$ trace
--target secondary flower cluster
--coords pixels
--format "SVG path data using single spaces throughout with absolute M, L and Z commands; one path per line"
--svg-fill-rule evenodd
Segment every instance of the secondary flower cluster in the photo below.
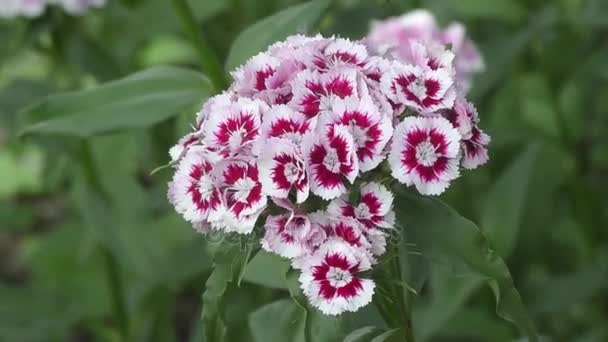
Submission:
M 26 16 L 27 17 L 37 17 L 43 14 L 48 5 L 55 5 L 61 7 L 66 12 L 74 15 L 78 15 L 82 14 L 90 8 L 99 7 L 103 6 L 106 0 L 0 0 L 0 17 L 8 17 L 6 18 Z
M 437 49 L 449 44 L 451 50 L 454 54 L 453 61 L 457 80 L 461 89 L 467 91 L 470 87 L 473 75 L 484 70 L 485 66 L 483 59 L 476 46 L 466 35 L 466 29 L 461 23 L 455 22 L 441 30 L 432 14 L 426 10 L 418 9 L 407 13 L 399 17 L 390 18 L 384 21 L 372 22 L 372 28 L 366 40 L 379 51 L 390 53 L 396 58 L 408 63 L 415 63 L 420 57 L 420 47 L 415 43 L 424 42 L 431 49 Z
M 365 43 L 338 38 L 292 36 L 255 56 L 232 74 L 234 81 L 229 90 L 208 100 L 197 115 L 193 131 L 184 137 L 169 152 L 177 168 L 169 187 L 168 197 L 174 208 L 200 232 L 211 230 L 250 234 L 258 221 L 264 221 L 261 244 L 264 249 L 291 260 L 293 267 L 301 271 L 300 282 L 304 293 L 313 305 L 326 314 L 354 311 L 371 301 L 375 284 L 361 273 L 369 271 L 386 249 L 388 235 L 395 225 L 392 192 L 381 183 L 392 176 L 400 182 L 415 187 L 422 194 L 439 195 L 458 176 L 460 167 L 474 168 L 487 160 L 485 146 L 489 139 L 479 128 L 476 109 L 465 98 L 456 78 L 453 52 L 427 41 L 417 41 L 415 61 L 407 62 L 390 54 L 381 54 Z

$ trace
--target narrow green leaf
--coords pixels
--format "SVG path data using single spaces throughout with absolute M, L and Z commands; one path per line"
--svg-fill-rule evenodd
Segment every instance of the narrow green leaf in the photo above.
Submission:
M 397 338 L 398 335 L 399 337 L 399 334 L 395 334 L 401 330 L 399 329 L 392 329 L 381 334 L 372 339 L 370 342 L 392 342 L 390 341 L 396 342 L 402 340 Z
M 344 338 L 343 342 L 366 342 L 381 332 L 382 330 L 376 327 L 372 326 L 368 326 L 366 327 L 360 328 L 354 331 L 349 334 Z
M 267 48 L 270 44 L 283 39 L 292 34 L 299 33 L 306 33 L 310 31 L 320 19 L 329 5 L 329 0 L 316 0 L 288 8 L 258 22 L 244 31 L 237 37 L 233 43 L 226 61 L 226 70 L 231 71 L 259 52 Z
M 187 108 L 201 102 L 212 94 L 212 88 L 208 79 L 201 74 L 193 71 L 171 67 L 160 67 L 150 69 L 134 74 L 123 79 L 104 84 L 93 89 L 50 96 L 27 108 L 20 114 L 23 122 L 21 134 L 55 134 L 85 138 L 122 130 L 149 126 L 178 114 Z
M 233 278 L 232 262 L 234 257 L 232 249 L 216 253 L 214 267 L 213 271 L 207 280 L 202 298 L 202 320 L 205 338 L 210 342 L 223 341 L 226 334 L 226 326 L 221 303 L 222 303 L 223 296 Z
M 226 337 L 228 325 L 225 316 L 223 303 L 224 299 L 223 297 L 231 283 L 239 285 L 251 256 L 256 253 L 255 248 L 252 243 L 247 243 L 244 247 L 240 243 L 229 244 L 225 243 L 214 247 L 218 248 L 214 254 L 214 269 L 207 281 L 205 290 L 202 297 L 203 304 L 202 313 L 202 320 L 204 333 L 206 340 L 211 342 L 224 341 Z
M 518 231 L 520 226 L 520 222 L 525 206 L 529 185 L 530 178 L 533 172 L 533 168 L 541 147 L 535 144 L 528 147 L 503 173 L 490 191 L 486 199 L 484 209 L 481 217 L 480 224 L 487 238 L 491 241 L 493 246 L 502 257 L 508 257 L 513 249 Z
M 400 191 L 400 195 L 396 199 L 398 220 L 404 227 L 404 234 L 411 237 L 424 255 L 450 267 L 459 267 L 464 264 L 472 274 L 485 278 L 496 296 L 496 309 L 499 316 L 511 321 L 534 341 L 538 340 L 535 330 L 518 293 L 514 286 L 513 280 L 505 263 L 490 246 L 486 238 L 478 227 L 438 199 L 432 198 L 425 198 Z

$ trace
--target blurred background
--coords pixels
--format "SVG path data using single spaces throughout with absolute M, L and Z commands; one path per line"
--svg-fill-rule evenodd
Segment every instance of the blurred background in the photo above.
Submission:
M 187 129 L 197 109 L 193 108 L 147 127 L 87 137 L 88 150 L 81 150 L 83 136 L 18 137 L 31 118 L 27 108 L 49 94 L 86 89 L 156 65 L 175 65 L 200 71 L 197 54 L 168 0 L 108 0 L 105 6 L 74 17 L 53 6 L 37 18 L 0 18 L 0 341 L 119 341 L 121 327 L 128 326 L 132 341 L 203 341 L 200 322 L 201 294 L 211 268 L 206 241 L 170 209 L 165 194 L 170 172 L 149 173 L 169 161 L 167 151 Z M 442 198 L 491 233 L 497 252 L 505 258 L 537 328 L 547 341 L 582 342 L 608 342 L 608 1 L 602 0 L 409 0 L 335 0 L 319 24 L 321 33 L 361 39 L 367 32 L 371 20 L 397 15 L 419 7 L 431 10 L 443 26 L 461 20 L 485 57 L 487 70 L 476 77 L 470 97 L 480 110 L 481 126 L 492 136 L 489 165 L 461 176 Z M 431 271 L 430 280 L 418 293 L 413 322 L 419 341 L 515 341 L 519 333 L 496 315 L 492 292 L 476 283 L 453 292 L 440 291 L 459 281 L 458 276 Z M 258 330 L 274 327 L 265 304 L 290 296 L 271 272 L 285 265 L 263 253 L 254 259 L 240 287 L 229 286 L 225 302 L 230 341 L 273 341 Z M 293 0 L 190 0 L 197 23 L 223 62 L 239 32 L 263 18 L 300 2 Z M 98 184 L 110 200 L 101 205 L 88 195 L 86 178 L 93 168 L 98 176 Z

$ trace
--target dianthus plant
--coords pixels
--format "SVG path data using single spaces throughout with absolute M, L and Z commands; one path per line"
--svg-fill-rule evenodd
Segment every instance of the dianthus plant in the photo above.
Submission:
M 447 32 L 440 31 L 426 13 L 417 13 L 375 25 L 368 39 L 356 41 L 339 38 L 292 36 L 253 57 L 232 73 L 233 81 L 229 89 L 207 101 L 197 115 L 193 131 L 181 139 L 170 151 L 176 170 L 167 195 L 174 208 L 201 233 L 215 231 L 259 235 L 261 248 L 289 260 L 299 274 L 300 287 L 311 305 L 327 315 L 337 315 L 347 311 L 355 311 L 370 303 L 377 287 L 373 272 L 390 246 L 396 225 L 391 186 L 408 186 L 423 195 L 440 195 L 459 177 L 461 169 L 474 169 L 488 160 L 486 147 L 490 139 L 480 128 L 477 110 L 465 97 L 472 73 L 481 69 L 482 62 L 471 42 L 464 37 L 460 26 L 451 27 Z

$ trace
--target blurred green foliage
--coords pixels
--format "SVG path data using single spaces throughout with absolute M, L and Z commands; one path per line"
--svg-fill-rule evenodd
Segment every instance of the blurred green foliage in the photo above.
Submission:
M 167 150 L 187 129 L 195 111 L 212 91 L 198 64 L 198 57 L 167 0 L 110 0 L 106 7 L 82 17 L 70 17 L 53 10 L 36 20 L 0 20 L 0 201 L 0 341 L 119 341 L 127 330 L 130 341 L 205 341 L 200 316 L 229 341 L 299 341 L 310 335 L 317 341 L 350 341 L 391 340 L 373 306 L 338 322 L 320 316 L 301 303 L 283 261 L 259 252 L 244 269 L 247 260 L 211 260 L 218 242 L 200 237 L 169 208 L 165 196 L 169 172 L 149 173 L 168 161 Z M 303 4 L 295 0 L 189 0 L 200 28 L 230 70 L 267 40 L 281 39 L 290 31 L 319 27 L 322 33 L 359 38 L 367 33 L 369 22 L 420 7 L 430 8 L 442 24 L 462 20 L 486 57 L 487 71 L 477 77 L 471 95 L 480 112 L 483 127 L 492 137 L 490 164 L 461 177 L 442 198 L 463 215 L 478 224 L 507 265 L 543 341 L 608 342 L 608 95 L 608 2 L 601 0 L 338 0 Z M 426 260 L 408 281 L 419 293 L 415 296 L 414 325 L 418 341 L 516 341 L 519 334 L 512 325 L 496 316 L 497 305 L 480 277 L 464 277 L 460 266 Z M 151 91 L 150 102 L 132 103 L 139 91 Z M 260 20 L 281 11 L 292 15 L 285 20 Z M 235 52 L 234 41 L 252 45 Z M 77 92 L 50 98 L 44 96 L 66 91 Z M 200 298 L 206 283 L 214 290 Z M 19 137 L 27 126 L 29 134 Z

